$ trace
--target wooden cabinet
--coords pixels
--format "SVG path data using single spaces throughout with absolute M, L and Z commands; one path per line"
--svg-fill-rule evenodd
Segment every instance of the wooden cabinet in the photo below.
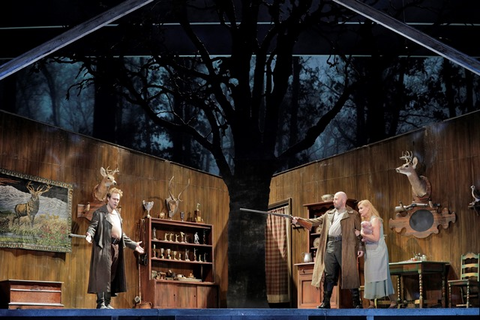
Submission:
M 316 218 L 322 216 L 327 211 L 334 208 L 333 205 L 333 201 L 329 201 L 325 202 L 309 204 L 305 204 L 304 207 L 306 207 L 308 211 L 307 218 Z M 308 238 L 307 242 L 308 246 L 306 249 L 310 252 L 312 257 L 315 258 L 318 244 L 317 243 L 320 239 L 321 232 L 322 230 L 322 226 L 313 226 L 312 230 L 308 231 Z
M 304 263 L 294 264 L 297 268 L 298 283 L 297 284 L 298 289 L 297 294 L 297 307 L 300 309 L 317 308 L 323 300 L 323 285 L 319 288 L 311 285 L 314 266 L 314 262 L 310 263 Z M 340 290 L 341 294 L 339 294 L 339 287 L 335 286 L 330 300 L 331 308 L 351 308 L 351 295 L 349 290 Z
M 142 221 L 145 238 L 147 258 L 141 269 L 140 277 L 142 297 L 144 301 L 151 302 L 153 308 L 213 308 L 218 307 L 218 287 L 215 283 L 214 274 L 214 248 L 212 243 L 213 235 L 213 226 L 208 224 L 164 219 L 148 218 Z
M 300 308 L 315 308 L 320 305 L 323 298 L 323 292 L 322 288 L 318 288 L 311 285 L 314 263 L 301 263 L 297 264 L 296 263 L 298 275 L 297 273 L 298 284 L 297 299 L 298 302 L 297 307 Z
M 162 281 L 154 281 L 153 284 L 155 287 L 153 295 L 154 296 L 153 303 L 153 308 L 211 308 L 218 307 L 217 299 L 218 300 L 217 286 L 208 284 L 176 283 L 166 283 Z

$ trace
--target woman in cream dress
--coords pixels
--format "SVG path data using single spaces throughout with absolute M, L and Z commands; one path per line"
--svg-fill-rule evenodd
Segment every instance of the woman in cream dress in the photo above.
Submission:
M 369 300 L 370 303 L 369 308 L 375 308 L 374 299 L 384 298 L 388 296 L 391 302 L 389 308 L 397 308 L 396 297 L 390 275 L 388 251 L 384 237 L 383 226 L 383 221 L 379 216 L 378 212 L 369 200 L 363 200 L 358 203 L 358 207 L 362 220 L 362 224 L 361 235 L 365 243 L 366 251 L 364 261 L 364 275 L 365 279 L 364 288 L 364 298 Z

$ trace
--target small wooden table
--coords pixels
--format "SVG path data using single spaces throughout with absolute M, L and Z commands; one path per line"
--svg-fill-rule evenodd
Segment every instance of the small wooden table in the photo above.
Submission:
M 390 272 L 392 276 L 397 276 L 397 294 L 399 303 L 404 303 L 405 299 L 405 293 L 404 276 L 414 276 L 418 275 L 418 289 L 419 295 L 418 299 L 414 299 L 413 303 L 421 308 L 425 307 L 428 304 L 433 303 L 438 304 L 438 300 L 427 300 L 425 297 L 424 276 L 429 275 L 441 275 L 441 285 L 439 289 L 441 290 L 441 304 L 444 309 L 448 306 L 446 293 L 447 279 L 447 275 L 449 264 L 448 262 L 426 261 L 404 261 L 402 262 L 389 263 Z M 431 282 L 435 284 L 435 281 Z

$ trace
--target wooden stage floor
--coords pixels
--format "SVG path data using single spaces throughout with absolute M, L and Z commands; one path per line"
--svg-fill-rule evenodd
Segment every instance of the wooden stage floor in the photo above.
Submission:
M 0 319 L 51 319 L 120 320 L 132 320 L 136 319 L 149 320 L 157 319 L 164 320 L 277 320 L 318 320 L 328 318 L 335 320 L 399 320 L 407 318 L 415 318 L 410 320 L 422 320 L 426 319 L 445 320 L 452 320 L 453 317 L 465 320 L 479 320 L 479 308 L 444 308 L 370 309 L 331 309 L 327 310 L 313 309 L 229 309 L 123 309 L 107 310 L 85 309 L 22 309 L 14 310 L 0 309 Z

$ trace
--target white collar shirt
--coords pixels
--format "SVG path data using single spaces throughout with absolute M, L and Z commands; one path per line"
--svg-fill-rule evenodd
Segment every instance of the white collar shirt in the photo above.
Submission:
M 333 220 L 329 229 L 328 236 L 333 237 L 341 236 L 341 225 L 340 223 L 343 212 L 339 212 L 336 208 L 334 215 L 333 213 Z

